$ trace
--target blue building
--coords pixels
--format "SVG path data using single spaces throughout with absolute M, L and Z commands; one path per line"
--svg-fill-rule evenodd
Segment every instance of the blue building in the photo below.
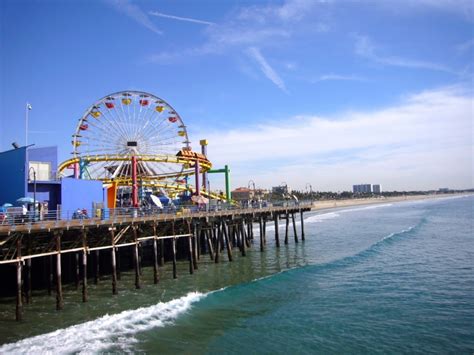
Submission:
M 61 218 L 70 218 L 76 209 L 87 209 L 89 217 L 93 215 L 96 209 L 106 207 L 106 200 L 101 181 L 68 178 L 58 179 L 57 172 L 58 160 L 57 147 L 44 147 L 40 148 L 26 147 L 21 147 L 0 153 L 0 205 L 7 203 L 13 203 L 23 197 L 33 197 L 36 193 L 36 200 L 42 203 L 46 203 L 49 211 L 55 210 L 60 211 Z

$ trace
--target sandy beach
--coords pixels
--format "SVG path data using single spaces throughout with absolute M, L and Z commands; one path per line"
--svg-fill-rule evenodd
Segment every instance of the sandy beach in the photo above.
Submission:
M 391 197 L 369 198 L 354 199 L 336 200 L 329 200 L 317 201 L 313 202 L 312 210 L 320 210 L 332 208 L 347 207 L 364 205 L 381 204 L 408 201 L 446 198 L 458 196 L 466 196 L 471 194 L 464 193 L 462 194 L 443 194 L 421 195 L 401 196 Z

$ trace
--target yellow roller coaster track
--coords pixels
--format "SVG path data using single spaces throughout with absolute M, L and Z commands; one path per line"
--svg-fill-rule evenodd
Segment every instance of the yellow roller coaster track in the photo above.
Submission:
M 194 166 L 195 162 L 198 161 L 200 166 L 200 172 L 206 172 L 212 168 L 212 163 L 203 156 L 198 154 L 186 156 L 162 155 L 137 155 L 136 157 L 138 161 L 163 163 L 180 164 L 187 166 Z M 62 162 L 58 168 L 58 172 L 61 173 L 71 165 L 73 164 L 77 164 L 81 161 L 87 163 L 122 161 L 128 161 L 132 158 L 130 156 L 116 155 L 88 155 L 90 156 L 76 157 Z M 179 172 L 175 174 L 172 173 L 160 175 L 159 177 L 154 177 L 156 180 L 194 174 L 194 169 L 187 169 L 189 170 Z
M 144 187 L 154 187 L 163 188 L 170 191 L 176 191 L 180 192 L 187 191 L 195 192 L 195 188 L 189 185 L 170 183 L 164 182 L 160 182 L 156 180 L 148 178 L 140 180 L 140 185 Z M 101 180 L 104 184 L 108 184 L 113 182 L 118 184 L 120 186 L 132 186 L 132 180 L 128 178 L 124 178 L 122 179 L 105 179 Z M 225 195 L 221 195 L 217 194 L 201 189 L 200 192 L 202 195 L 208 198 L 226 201 Z M 235 203 L 235 201 L 230 201 L 231 203 Z
M 206 172 L 212 168 L 212 163 L 203 156 L 198 154 L 190 155 L 186 156 L 160 155 L 137 155 L 137 161 L 166 163 L 177 164 L 181 164 L 185 166 L 194 166 L 195 162 L 199 160 L 200 168 L 200 173 Z M 195 169 L 188 169 L 178 173 L 162 174 L 157 177 L 149 176 L 139 177 L 140 184 L 145 187 L 160 187 L 168 190 L 181 191 L 195 191 L 192 186 L 159 181 L 180 176 L 192 175 L 195 173 Z M 128 161 L 132 158 L 130 156 L 114 155 L 91 155 L 87 156 L 72 158 L 61 163 L 58 168 L 58 172 L 61 173 L 73 164 L 77 164 L 81 161 L 86 163 L 122 161 Z M 107 178 L 100 178 L 99 180 L 106 184 L 114 182 L 120 186 L 132 186 L 132 178 L 117 178 L 113 179 Z M 201 189 L 201 194 L 209 198 L 226 201 L 225 196 L 212 193 Z

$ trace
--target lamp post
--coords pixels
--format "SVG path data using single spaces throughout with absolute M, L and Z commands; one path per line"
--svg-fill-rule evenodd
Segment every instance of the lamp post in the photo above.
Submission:
M 35 167 L 29 167 L 28 175 L 30 181 L 30 172 L 33 171 L 33 201 L 33 221 L 35 221 L 36 217 L 36 172 L 34 168 Z
M 32 106 L 27 101 L 25 108 L 25 146 L 28 146 L 28 125 L 29 115 L 29 111 L 32 110 Z

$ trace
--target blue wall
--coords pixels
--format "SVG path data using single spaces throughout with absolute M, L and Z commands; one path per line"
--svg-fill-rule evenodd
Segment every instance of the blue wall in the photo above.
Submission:
M 36 200 L 42 202 L 48 202 L 48 210 L 57 210 L 57 205 L 61 203 L 60 199 L 61 195 L 61 181 L 52 181 L 48 182 L 36 182 Z M 29 182 L 28 187 L 28 196 L 33 198 L 34 194 L 34 184 Z
M 55 179 L 57 171 L 58 160 L 57 162 L 58 151 L 56 146 L 49 147 L 45 147 L 35 148 L 30 147 L 28 150 L 28 161 L 43 162 L 51 162 L 51 179 Z
M 17 199 L 25 196 L 27 187 L 26 174 L 26 147 L 15 149 L 3 152 L 0 153 L 0 205 L 7 202 L 14 203 Z
M 103 190 L 101 181 L 76 179 L 72 178 L 63 178 L 61 186 L 61 218 L 72 218 L 72 213 L 78 209 L 87 209 L 89 216 L 93 216 L 92 207 L 93 203 L 104 203 Z

